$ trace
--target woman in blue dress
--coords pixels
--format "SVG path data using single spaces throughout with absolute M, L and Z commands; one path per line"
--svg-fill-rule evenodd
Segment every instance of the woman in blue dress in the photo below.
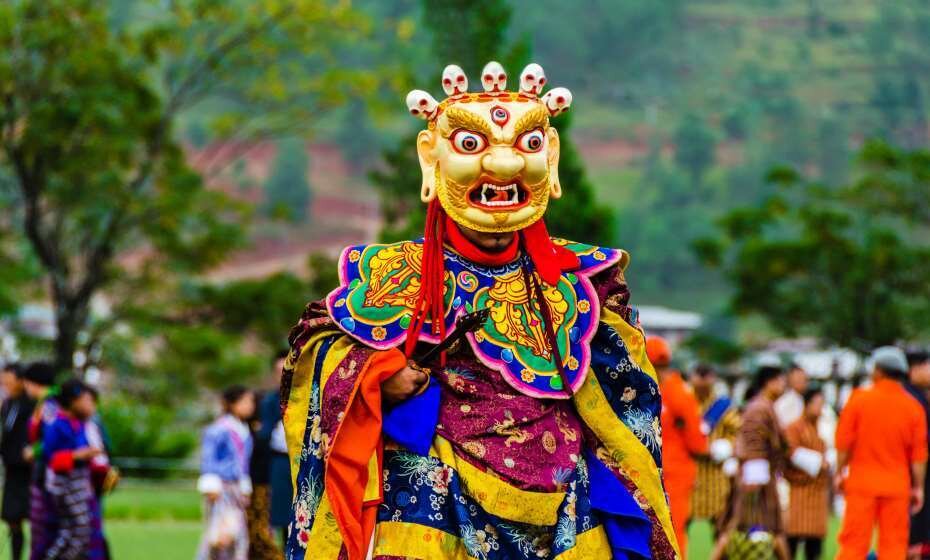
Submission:
M 197 556 L 198 560 L 246 560 L 248 553 L 248 535 L 245 509 L 252 491 L 249 473 L 249 462 L 252 449 L 252 439 L 246 420 L 254 415 L 255 405 L 254 394 L 243 386 L 234 386 L 225 390 L 222 395 L 224 413 L 205 430 L 202 442 L 201 475 L 198 481 L 198 489 L 205 499 L 206 527 Z
M 95 401 L 91 389 L 80 380 L 72 379 L 62 384 L 57 397 L 60 409 L 54 421 L 48 427 L 43 436 L 43 453 L 47 461 L 45 481 L 45 487 L 52 500 L 57 525 L 45 555 L 44 560 L 103 560 L 106 555 L 99 504 L 92 486 L 90 461 L 104 451 L 89 444 L 84 426 L 95 413 Z

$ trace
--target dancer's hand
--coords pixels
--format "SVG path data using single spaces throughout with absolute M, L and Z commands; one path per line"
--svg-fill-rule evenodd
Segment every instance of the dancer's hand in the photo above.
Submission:
M 413 368 L 408 365 L 381 383 L 382 399 L 388 404 L 393 405 L 408 399 L 418 393 L 428 381 L 429 377 L 425 372 Z

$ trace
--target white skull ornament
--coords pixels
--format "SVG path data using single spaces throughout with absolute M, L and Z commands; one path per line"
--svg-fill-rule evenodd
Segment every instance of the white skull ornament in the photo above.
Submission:
M 411 90 L 406 97 L 406 102 L 409 112 L 415 116 L 427 120 L 434 118 L 438 107 L 438 102 L 432 95 L 422 90 Z
M 502 65 L 496 61 L 492 61 L 485 65 L 482 71 L 482 86 L 486 92 L 501 92 L 506 90 L 507 82 L 507 75 Z
M 531 63 L 524 68 L 520 78 L 520 91 L 529 95 L 538 96 L 547 82 L 544 70 L 539 64 Z
M 546 106 L 552 116 L 558 115 L 568 110 L 572 102 L 572 93 L 566 88 L 562 87 L 558 87 L 551 90 L 544 95 L 541 100 Z
M 446 66 L 442 74 L 442 85 L 446 95 L 451 96 L 459 95 L 467 92 L 468 86 L 468 80 L 462 68 L 457 65 L 452 64 Z

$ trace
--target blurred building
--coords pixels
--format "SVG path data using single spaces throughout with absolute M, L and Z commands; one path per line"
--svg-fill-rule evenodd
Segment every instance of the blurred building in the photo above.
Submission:
M 673 309 L 660 306 L 647 306 L 637 306 L 641 325 L 647 334 L 662 336 L 671 344 L 673 348 L 678 346 L 702 325 L 702 316 L 698 313 Z

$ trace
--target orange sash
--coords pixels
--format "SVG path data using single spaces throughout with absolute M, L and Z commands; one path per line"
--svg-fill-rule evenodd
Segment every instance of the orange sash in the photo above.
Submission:
M 377 507 L 383 499 L 383 492 L 379 491 L 375 497 L 365 496 L 369 480 L 369 466 L 375 456 L 377 463 L 376 473 L 382 472 L 382 454 L 383 450 L 381 397 L 380 384 L 392 375 L 404 368 L 407 362 L 403 353 L 396 349 L 372 353 L 363 368 L 353 389 L 345 415 L 332 441 L 326 463 L 325 490 L 347 551 L 349 560 L 362 560 L 366 557 L 375 526 Z

